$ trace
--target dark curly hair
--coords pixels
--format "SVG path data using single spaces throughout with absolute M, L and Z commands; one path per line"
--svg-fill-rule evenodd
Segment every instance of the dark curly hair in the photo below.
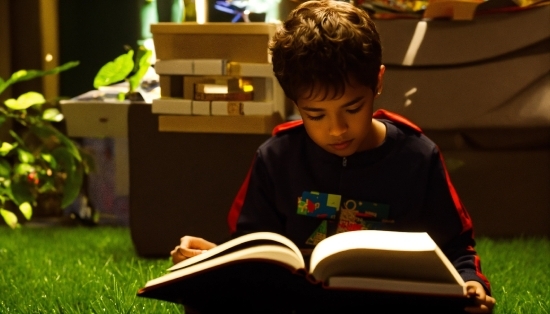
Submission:
M 279 28 L 269 43 L 269 49 L 271 53 L 274 73 L 287 97 L 295 102 L 300 98 L 308 98 L 318 96 L 312 94 L 315 88 L 321 88 L 326 93 L 322 97 L 336 97 L 342 95 L 351 75 L 361 84 L 371 87 L 375 92 L 377 83 L 379 70 L 382 63 L 381 54 L 381 44 L 379 35 L 373 22 L 365 11 L 349 3 L 333 0 L 321 0 L 304 2 L 291 12 L 281 28 Z

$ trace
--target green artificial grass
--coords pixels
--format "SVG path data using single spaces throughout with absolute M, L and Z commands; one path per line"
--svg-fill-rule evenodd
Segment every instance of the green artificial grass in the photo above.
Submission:
M 2 226 L 0 233 L 0 313 L 184 313 L 182 306 L 166 302 L 136 297 L 136 293 L 148 280 L 163 274 L 171 264 L 168 259 L 146 259 L 138 257 L 134 250 L 128 228 L 116 227 L 106 227 L 24 228 L 13 230 Z
M 79 227 L 22 228 L 15 230 L 0 226 L 0 313 L 184 313 L 183 308 L 175 304 L 136 297 L 137 290 L 150 279 L 162 275 L 171 264 L 169 259 L 147 259 L 139 257 L 135 253 L 128 228 L 99 226 L 91 228 Z M 494 313 L 518 313 L 533 314 L 550 312 L 550 239 L 546 238 L 520 238 L 498 240 L 479 238 L 477 249 L 482 259 L 484 273 L 490 278 L 497 303 Z
M 476 249 L 482 261 L 482 269 L 492 284 L 492 292 L 497 301 L 494 313 L 535 314 L 550 313 L 550 239 L 546 237 L 518 237 L 513 239 L 503 239 L 497 240 L 485 238 L 477 239 Z

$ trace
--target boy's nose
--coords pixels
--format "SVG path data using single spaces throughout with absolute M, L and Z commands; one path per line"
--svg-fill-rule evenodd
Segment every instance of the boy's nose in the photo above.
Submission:
M 329 128 L 329 133 L 330 135 L 335 137 L 339 137 L 346 132 L 348 128 L 347 123 L 345 119 L 339 118 L 336 118 L 332 119 L 331 124 Z

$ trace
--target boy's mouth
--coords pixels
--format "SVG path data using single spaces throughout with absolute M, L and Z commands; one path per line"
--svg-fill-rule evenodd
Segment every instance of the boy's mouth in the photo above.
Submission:
M 348 141 L 344 141 L 332 144 L 329 144 L 333 149 L 338 150 L 343 150 L 347 148 L 351 143 L 354 140 L 346 140 Z

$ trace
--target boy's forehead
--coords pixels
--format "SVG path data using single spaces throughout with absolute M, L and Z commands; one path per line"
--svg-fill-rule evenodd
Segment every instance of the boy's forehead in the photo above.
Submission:
M 308 88 L 304 88 L 299 94 L 298 101 L 303 100 L 307 102 L 316 101 L 314 102 L 325 101 L 330 101 L 337 100 L 342 98 L 348 93 L 354 93 L 357 89 L 361 89 L 365 87 L 356 80 L 354 78 L 350 77 L 344 84 L 336 86 L 328 84 L 323 84 L 319 82 L 314 84 Z
M 300 93 L 299 101 L 302 100 L 307 102 L 314 101 L 336 100 L 341 98 L 345 95 L 345 90 L 338 90 L 334 87 L 328 86 L 323 87 L 318 85 L 318 86 L 310 88 L 309 90 L 305 90 Z

